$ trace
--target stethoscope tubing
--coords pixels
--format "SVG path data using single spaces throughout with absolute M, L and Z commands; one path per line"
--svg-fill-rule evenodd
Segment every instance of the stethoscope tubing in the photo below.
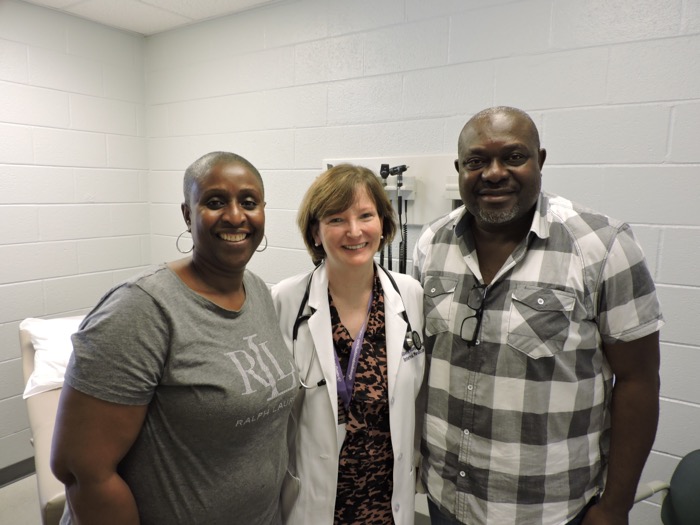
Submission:
M 403 346 L 405 351 L 409 351 L 413 348 L 420 350 L 422 347 L 422 342 L 419 334 L 413 330 L 407 315 L 404 301 L 400 291 L 396 282 L 389 272 L 380 264 L 376 265 L 383 271 L 398 294 L 403 304 L 402 316 L 407 325 L 407 331 Z M 296 342 L 301 324 L 309 319 L 314 313 L 304 314 L 308 302 L 312 280 L 315 272 L 319 266 L 318 266 L 310 273 L 307 283 L 292 330 L 292 348 L 293 358 L 296 363 Z M 305 374 L 302 379 L 301 371 L 299 375 L 300 388 L 310 389 L 322 386 L 327 383 L 325 377 L 315 384 L 307 384 L 308 375 L 316 358 L 316 353 L 314 349 Z

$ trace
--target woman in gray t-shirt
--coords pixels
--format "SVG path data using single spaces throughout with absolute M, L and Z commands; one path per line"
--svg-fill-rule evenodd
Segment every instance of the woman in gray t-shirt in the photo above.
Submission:
M 54 473 L 66 485 L 67 507 L 61 523 L 140 524 L 186 523 L 191 524 L 279 524 L 279 494 L 287 463 L 286 432 L 289 411 L 298 390 L 297 372 L 279 331 L 266 283 L 244 268 L 264 237 L 264 190 L 260 174 L 246 159 L 230 153 L 214 152 L 201 157 L 187 169 L 184 182 L 185 200 L 181 209 L 195 246 L 190 257 L 155 267 L 109 291 L 86 318 L 73 338 L 74 352 L 69 365 L 56 424 L 52 462 Z

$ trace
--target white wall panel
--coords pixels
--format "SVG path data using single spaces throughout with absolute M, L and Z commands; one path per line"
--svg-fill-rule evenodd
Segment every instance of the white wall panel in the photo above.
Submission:
M 150 258 L 146 139 L 144 101 L 144 38 L 16 0 L 1 0 L 0 5 L 0 221 L 5 225 L 0 236 L 0 326 L 12 328 L 12 341 L 0 338 L 0 356 L 15 355 L 12 365 L 14 381 L 3 376 L 0 391 L 0 418 L 5 422 L 9 410 L 14 428 L 0 428 L 0 469 L 31 456 L 20 375 L 16 369 L 19 359 L 17 321 L 27 317 L 70 315 L 90 309 L 114 279 L 114 272 L 91 274 L 89 269 L 140 267 Z M 120 248 L 111 253 L 103 244 L 101 253 L 93 254 L 81 242 L 110 244 L 111 237 L 138 233 L 130 245 L 116 238 Z M 108 170 L 108 166 L 131 169 Z
M 611 49 L 609 75 L 609 94 L 611 102 L 620 103 L 668 101 L 697 99 L 700 88 L 700 60 L 678 60 L 671 57 L 685 57 L 700 56 L 700 34 L 681 38 L 651 41 L 617 46 Z
M 450 16 L 449 63 L 468 62 L 522 55 L 529 55 L 546 52 L 549 45 L 552 2 L 541 0 L 529 0 L 510 3 L 504 7 L 497 5 Z
M 481 9 L 485 7 L 491 7 L 495 5 L 512 3 L 512 0 L 441 0 L 437 2 L 427 2 L 424 0 L 406 0 L 406 16 L 408 20 L 431 18 L 438 16 L 450 15 L 454 15 L 464 11 L 473 11 Z M 467 31 L 470 26 L 466 25 L 456 29 Z M 478 12 L 471 15 L 478 19 L 479 14 Z
M 29 429 L 25 428 L 19 432 L 11 433 L 4 437 L 0 438 L 0 469 L 12 465 L 18 461 L 27 458 L 33 457 L 33 448 L 31 444 L 31 433 Z M 21 405 L 20 411 L 27 412 L 23 405 Z M 9 409 L 10 411 L 17 406 L 13 404 Z
M 21 205 L 19 206 L 6 206 L 0 207 L 0 224 L 4 225 L 0 231 L 0 244 L 8 244 L 32 242 L 40 241 L 40 232 L 38 215 L 36 206 Z
M 0 121 L 11 123 L 56 127 L 69 127 L 71 121 L 68 110 L 68 95 L 54 90 L 12 83 L 0 82 Z
M 112 287 L 112 274 L 108 272 L 87 274 L 44 280 L 44 288 L 46 312 L 50 314 L 61 314 L 78 310 L 89 310 L 95 305 L 103 294 Z
M 328 0 L 307 0 L 302 2 L 294 2 L 284 3 L 267 12 L 261 11 L 264 22 L 265 45 L 269 48 L 274 48 L 325 37 L 328 35 Z
M 382 76 L 342 81 L 331 84 L 328 89 L 328 125 L 353 124 L 371 122 L 391 121 L 401 114 L 402 102 L 402 79 L 400 75 L 386 75 Z
M 458 114 L 462 126 L 467 116 L 493 104 L 495 64 L 490 62 L 478 62 L 440 67 L 432 69 L 408 72 L 403 75 L 403 87 L 401 115 L 404 118 L 433 118 Z M 454 141 L 456 145 L 456 136 L 453 136 Z
M 31 163 L 33 159 L 32 132 L 29 128 L 17 125 L 0 124 L 0 158 L 2 158 L 3 162 L 12 164 L 17 163 Z
M 552 32 L 554 45 L 558 47 L 583 47 L 640 40 L 649 40 L 676 36 L 680 27 L 684 0 L 619 0 L 615 2 L 608 2 L 604 0 L 559 0 L 553 3 L 553 15 Z
M 42 240 L 47 241 L 54 241 L 97 237 L 104 235 L 110 231 L 110 211 L 101 206 L 86 204 L 88 205 L 61 205 L 43 206 L 39 208 L 39 221 Z
M 139 180 L 146 177 L 145 172 L 129 170 L 93 169 L 75 169 L 75 201 L 80 202 L 100 203 L 121 202 L 138 202 L 144 200 L 139 187 Z
M 670 284 L 687 285 L 700 287 L 700 273 L 698 269 L 697 255 L 691 247 L 700 247 L 700 226 L 693 228 L 668 228 L 664 231 L 663 246 L 665 255 L 660 262 L 658 277 L 659 281 Z
M 449 44 L 449 22 L 447 18 L 440 18 L 372 31 L 366 34 L 364 42 L 364 75 L 384 74 L 445 65 L 447 61 L 447 53 Z
M 270 210 L 266 212 L 265 229 L 268 243 L 273 246 L 283 248 L 289 248 L 301 250 L 306 250 L 296 223 L 297 212 L 293 210 Z
M 26 82 L 28 77 L 28 70 L 26 50 L 25 46 L 9 41 L 0 39 L 0 80 L 16 82 Z M 0 14 L 2 8 L 0 6 Z
M 20 358 L 20 350 L 18 332 L 18 322 L 10 322 L 6 323 L 0 324 L 0 362 Z
M 671 134 L 671 140 L 669 160 L 674 162 L 698 164 L 698 139 L 700 128 L 700 103 L 694 102 L 695 103 L 680 104 L 674 108 L 674 121 Z M 699 173 L 696 165 L 695 171 L 696 175 Z
M 27 317 L 36 317 L 46 314 L 43 302 L 43 292 L 42 283 L 38 281 L 25 282 L 18 284 L 4 284 L 0 278 L 0 316 L 5 322 L 20 321 Z M 0 254 L 5 255 L 2 251 L 0 247 Z
M 700 334 L 697 329 L 698 321 L 698 305 L 700 305 L 700 288 L 676 285 L 667 285 L 657 282 L 657 289 L 666 323 L 661 332 L 661 338 L 662 342 L 690 345 L 700 348 Z M 700 404 L 700 391 L 693 401 Z M 662 267 L 665 254 L 663 254 L 660 264 Z
M 62 168 L 31 166 L 0 165 L 0 204 L 25 203 L 39 204 L 46 203 L 67 203 L 75 201 L 75 184 L 73 168 Z
M 700 405 L 695 405 L 662 399 L 660 406 L 660 416 L 658 430 L 654 446 L 654 450 L 676 455 L 681 457 L 694 450 L 698 449 L 698 442 L 697 437 L 700 433 Z
M 34 152 L 33 161 L 39 164 L 53 166 L 102 167 L 107 167 L 106 137 L 102 134 L 59 129 L 38 128 L 33 130 L 32 135 Z
M 109 217 L 110 227 L 109 231 L 110 235 L 119 236 L 142 235 L 150 235 L 150 206 L 146 203 L 127 203 L 125 204 L 116 204 L 109 206 Z
M 148 168 L 148 155 L 143 137 L 124 135 L 109 135 L 105 137 L 107 154 L 107 165 L 111 168 L 123 168 L 141 170 Z
M 661 395 L 666 398 L 697 404 L 698 389 L 697 372 L 700 368 L 700 349 L 696 347 L 670 344 L 663 344 L 661 348 Z
M 375 28 L 399 24 L 404 21 L 404 0 L 383 0 L 379 2 L 372 0 L 355 0 L 351 2 L 328 2 L 327 22 L 329 35 L 352 33 L 370 30 Z
M 609 53 L 605 48 L 594 48 L 526 57 L 520 56 L 496 61 L 496 75 L 495 98 L 505 104 L 523 108 L 573 107 L 599 104 L 606 102 Z M 509 80 L 513 78 L 518 78 L 517 83 Z
M 2 1 L 0 5 L 0 35 L 5 39 L 46 49 L 59 50 L 64 50 L 66 46 L 65 37 L 65 24 L 74 18 L 53 11 L 35 6 L 28 3 L 16 1 Z
M 130 69 L 107 65 L 103 65 L 104 91 L 104 96 L 110 99 L 116 99 L 141 104 L 143 100 L 144 88 L 143 78 L 141 69 Z M 142 106 L 140 111 L 143 112 Z
M 698 181 L 698 167 L 663 164 L 658 166 L 645 165 L 615 166 L 608 167 L 603 170 L 604 176 L 603 194 L 599 202 L 594 207 L 599 210 L 630 222 L 647 223 L 667 226 L 680 225 L 700 226 L 700 208 L 694 204 L 697 200 L 694 192 L 681 189 L 693 188 Z
M 286 209 L 296 211 L 305 192 L 316 177 L 323 171 L 321 165 L 314 169 L 306 170 L 263 171 L 262 173 L 265 189 L 266 212 L 272 209 Z
M 181 212 L 180 204 L 170 203 L 165 204 L 154 204 L 150 206 L 150 233 L 153 235 L 163 235 L 175 237 L 186 229 L 185 222 Z
M 139 236 L 119 237 L 85 240 L 77 241 L 77 254 L 80 273 L 88 273 L 142 266 L 144 262 L 144 256 L 141 252 L 141 243 Z
M 135 104 L 131 103 L 83 95 L 70 95 L 70 106 L 71 128 L 78 130 L 117 134 L 134 135 L 136 131 L 136 119 L 139 109 Z
M 0 259 L 3 263 L 0 267 L 0 284 L 11 283 L 21 283 L 25 281 L 70 275 L 78 272 L 75 242 L 69 241 L 65 242 L 48 242 L 25 244 L 17 244 L 6 246 L 0 246 Z M 13 308 L 13 302 L 6 303 L 8 309 Z M 0 314 L 0 319 L 17 319 L 13 317 L 7 318 Z
M 364 63 L 364 40 L 362 35 L 354 34 L 345 36 L 302 43 L 295 46 L 295 83 L 300 84 L 305 84 L 360 77 L 363 71 Z
M 637 105 L 560 111 L 549 113 L 545 116 L 544 128 L 548 150 L 548 162 L 572 164 L 642 164 L 663 162 L 666 156 L 670 118 L 670 110 L 662 106 L 635 106 Z
M 700 2 L 691 0 L 684 2 L 684 14 L 681 26 L 682 31 L 687 34 L 700 33 Z
M 107 28 L 99 24 L 86 23 L 80 19 L 71 17 L 66 25 L 66 37 L 65 50 L 67 54 L 89 59 L 104 66 L 109 66 L 136 71 L 142 71 L 144 61 L 143 57 L 145 38 L 119 30 Z
M 0 399 L 2 399 L 16 395 L 17 391 L 23 390 L 24 386 L 22 375 L 22 366 L 20 358 L 7 361 L 0 362 Z
M 103 93 L 103 78 L 100 63 L 91 60 L 64 54 L 58 51 L 53 51 L 34 48 L 28 48 L 29 76 L 30 82 L 34 85 L 70 92 L 98 96 Z

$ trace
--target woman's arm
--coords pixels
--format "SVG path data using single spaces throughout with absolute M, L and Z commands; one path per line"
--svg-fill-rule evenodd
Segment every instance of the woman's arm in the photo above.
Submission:
M 73 525 L 88 525 L 93 524 L 108 525 L 115 524 L 130 525 L 139 523 L 138 512 L 131 490 L 117 472 L 117 466 L 133 444 L 139 433 L 146 415 L 148 405 L 122 405 L 99 400 L 64 384 L 60 399 L 53 439 L 51 466 L 53 473 L 66 487 L 67 503 L 72 512 Z

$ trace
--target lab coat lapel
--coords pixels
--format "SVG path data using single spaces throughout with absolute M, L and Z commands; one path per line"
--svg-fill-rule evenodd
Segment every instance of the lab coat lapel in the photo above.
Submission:
M 313 277 L 309 294 L 309 305 L 314 312 L 308 320 L 309 329 L 312 336 L 315 349 L 326 383 L 329 400 L 334 416 L 334 421 L 338 420 L 337 393 L 337 388 L 335 372 L 335 351 L 333 343 L 332 330 L 328 300 L 328 280 L 325 267 L 323 263 L 316 271 Z
M 405 308 L 400 295 L 394 288 L 391 282 L 387 276 L 382 270 L 378 270 L 384 295 L 385 321 L 385 328 L 387 343 L 386 347 L 387 357 L 387 371 L 389 392 L 389 396 L 393 397 L 397 377 L 402 361 L 403 346 L 406 334 L 407 326 L 402 314 Z

